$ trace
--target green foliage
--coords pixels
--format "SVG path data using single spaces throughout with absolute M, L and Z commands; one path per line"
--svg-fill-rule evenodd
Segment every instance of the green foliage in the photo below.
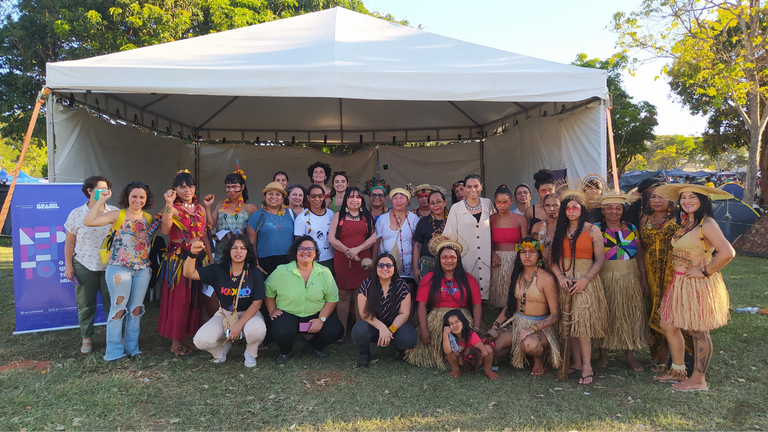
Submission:
M 607 70 L 607 84 L 613 106 L 611 112 L 618 171 L 621 176 L 633 158 L 639 154 L 647 151 L 646 142 L 655 138 L 653 130 L 658 123 L 656 116 L 656 107 L 647 101 L 633 102 L 633 97 L 629 95 L 623 86 L 622 69 L 627 66 L 628 58 L 624 53 L 617 53 L 608 59 L 602 60 L 597 58 L 589 59 L 585 53 L 579 53 L 572 65 Z M 609 159 L 608 165 L 610 173 L 611 164 Z M 610 150 L 606 153 L 610 156 Z
M 47 147 L 39 142 L 35 138 L 28 147 L 21 169 L 32 177 L 47 177 L 47 157 Z M 10 174 L 16 169 L 21 147 L 21 143 L 16 143 L 9 139 L 0 137 L 0 167 Z
M 690 137 L 679 135 L 659 135 L 656 139 L 649 143 L 648 150 L 649 148 L 648 159 L 650 162 L 651 169 L 661 169 L 665 170 L 682 169 L 688 165 L 702 161 L 701 146 L 702 137 Z
M 17 4 L 0 6 L 0 82 L 0 131 L 4 136 L 18 140 L 25 134 L 36 95 L 45 83 L 45 62 L 79 59 L 213 33 L 340 6 L 348 9 L 405 25 L 407 21 L 368 11 L 361 0 L 19 0 Z M 34 136 L 45 140 L 45 121 L 38 121 Z

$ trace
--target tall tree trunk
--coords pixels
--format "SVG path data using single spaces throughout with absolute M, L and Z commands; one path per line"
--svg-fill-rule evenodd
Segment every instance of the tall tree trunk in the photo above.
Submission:
M 750 91 L 748 103 L 750 108 L 748 114 L 750 118 L 749 125 L 750 134 L 749 141 L 746 181 L 744 188 L 744 201 L 750 205 L 754 202 L 754 198 L 757 175 L 758 164 L 757 157 L 760 149 L 762 129 L 761 126 L 761 114 L 759 93 L 754 89 Z
M 759 166 L 762 173 L 760 181 L 760 188 L 762 193 L 763 201 L 762 205 L 764 209 L 768 210 L 768 141 L 762 140 L 760 144 L 759 161 Z

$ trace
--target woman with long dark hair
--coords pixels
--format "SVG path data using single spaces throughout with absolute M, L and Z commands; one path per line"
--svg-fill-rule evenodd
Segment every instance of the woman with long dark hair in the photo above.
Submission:
M 555 280 L 549 272 L 539 267 L 542 257 L 542 245 L 532 237 L 526 237 L 516 246 L 517 254 L 511 277 L 507 303 L 489 330 L 488 335 L 495 339 L 494 354 L 497 358 L 511 352 L 510 361 L 513 367 L 523 369 L 527 361 L 526 356 L 531 356 L 534 360 L 531 375 L 538 376 L 544 375 L 548 369 L 546 365 L 556 368 L 561 364 L 559 337 L 554 326 L 560 319 L 559 311 L 558 292 Z
M 386 347 L 394 342 L 396 360 L 402 360 L 405 350 L 413 348 L 417 341 L 416 332 L 409 320 L 411 305 L 411 295 L 408 285 L 399 277 L 394 258 L 391 254 L 380 254 L 374 262 L 373 267 L 375 273 L 363 281 L 358 291 L 357 306 L 360 312 L 361 318 L 354 326 L 351 332 L 351 337 L 359 353 L 357 367 L 368 367 L 370 360 L 370 342 L 376 342 L 379 347 Z
M 220 263 L 195 269 L 195 258 L 205 247 L 201 241 L 195 241 L 186 257 L 183 270 L 186 277 L 192 280 L 199 280 L 213 288 L 219 308 L 197 332 L 193 340 L 196 347 L 209 352 L 213 357 L 213 363 L 223 363 L 233 342 L 244 337 L 246 341 L 244 366 L 249 368 L 255 367 L 259 344 L 264 340 L 267 332 L 263 316 L 259 311 L 265 295 L 265 289 L 262 273 L 255 268 L 256 257 L 255 252 L 246 235 L 240 232 L 226 240 Z M 236 321 L 232 315 L 237 315 Z
M 419 342 L 416 347 L 406 352 L 405 361 L 420 366 L 435 366 L 441 369 L 447 368 L 442 347 L 443 325 L 443 316 L 452 309 L 461 309 L 465 316 L 472 321 L 475 328 L 479 329 L 482 322 L 482 310 L 479 286 L 475 278 L 464 269 L 461 256 L 464 247 L 451 237 L 440 235 L 433 238 L 430 245 L 434 255 L 440 260 L 434 271 L 423 277 L 419 286 L 416 298 L 419 327 L 417 331 Z
M 561 193 L 562 200 L 556 228 L 550 252 L 550 262 L 551 268 L 561 288 L 560 295 L 561 306 L 571 302 L 571 328 L 573 360 L 571 369 L 582 372 L 579 384 L 590 384 L 595 380 L 591 364 L 591 355 L 592 339 L 605 337 L 607 324 L 607 307 L 602 282 L 599 275 L 604 259 L 602 232 L 597 227 L 585 221 L 590 201 L 586 194 L 579 190 L 570 189 Z
M 653 378 L 661 382 L 674 382 L 671 387 L 680 391 L 694 391 L 709 390 L 705 377 L 714 350 L 709 331 L 726 325 L 729 318 L 729 296 L 722 277 L 719 271 L 733 259 L 735 251 L 720 229 L 712 214 L 711 197 L 733 198 L 730 194 L 721 190 L 701 185 L 690 184 L 660 185 L 655 192 L 670 200 L 679 199 L 680 207 L 676 217 L 680 228 L 672 238 L 674 275 L 660 305 L 661 326 L 666 336 L 672 357 L 672 367 L 668 372 Z M 693 374 L 688 379 L 684 358 L 685 345 L 681 329 L 686 329 L 693 337 L 695 358 Z
M 506 185 L 499 185 L 494 195 L 494 204 L 496 211 L 490 218 L 492 250 L 491 255 L 491 280 L 489 292 L 489 304 L 498 307 L 504 307 L 507 303 L 507 299 L 513 266 L 517 256 L 516 245 L 520 243 L 523 238 L 528 236 L 528 226 L 524 217 L 510 210 L 513 199 L 512 193 Z
M 183 253 L 188 253 L 192 243 L 203 240 L 206 253 L 199 255 L 196 259 L 196 266 L 200 267 L 212 261 L 211 250 L 206 233 L 207 227 L 204 208 L 197 203 L 195 178 L 186 170 L 177 172 L 173 181 L 173 187 L 164 194 L 166 204 L 162 213 L 161 234 L 168 235 L 170 239 L 161 269 L 162 289 L 160 311 L 158 323 L 158 330 L 161 335 L 172 340 L 171 352 L 179 356 L 191 355 L 196 349 L 190 338 L 195 335 L 204 322 L 203 315 L 204 302 L 201 283 L 186 278 L 182 273 Z
M 336 213 L 340 210 L 343 204 L 347 189 L 349 185 L 349 180 L 346 172 L 344 171 L 333 172 L 332 178 L 332 189 L 330 193 L 328 208 Z
M 420 282 L 421 278 L 426 274 L 433 270 L 436 264 L 436 259 L 429 250 L 429 243 L 433 236 L 442 233 L 446 223 L 447 210 L 445 196 L 441 191 L 437 190 L 430 192 L 428 202 L 432 213 L 427 217 L 420 218 L 413 236 L 413 261 L 414 277 L 416 282 Z
M 376 242 L 376 232 L 373 219 L 366 206 L 360 189 L 356 187 L 351 187 L 346 189 L 343 203 L 338 213 L 334 214 L 328 235 L 329 242 L 335 250 L 333 261 L 336 279 L 339 290 L 339 301 L 336 309 L 338 317 L 344 327 L 345 335 L 351 305 L 350 302 L 362 283 L 370 274 L 360 263 L 362 259 L 371 257 L 371 246 Z
M 245 234 L 250 215 L 257 211 L 258 207 L 248 202 L 249 198 L 247 186 L 245 182 L 245 174 L 239 169 L 225 177 L 224 181 L 227 198 L 217 204 L 213 212 L 211 212 L 211 206 L 215 199 L 215 194 L 209 194 L 204 197 L 206 219 L 213 228 L 213 233 L 218 241 L 215 241 L 214 258 L 215 263 L 220 263 L 224 246 L 228 239 L 237 234 Z M 218 234 L 226 232 L 219 240 Z

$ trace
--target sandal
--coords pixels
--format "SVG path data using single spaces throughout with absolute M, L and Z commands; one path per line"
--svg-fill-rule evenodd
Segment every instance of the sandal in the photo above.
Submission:
M 708 386 L 697 388 L 687 387 L 689 388 L 679 388 L 674 385 L 678 385 L 681 383 L 676 383 L 671 386 L 674 390 L 684 392 L 709 391 L 707 390 L 709 390 Z
M 583 369 L 579 369 L 571 367 L 570 369 L 569 367 L 568 374 L 569 374 L 573 373 L 577 371 L 581 372 L 582 370 Z
M 453 378 L 458 378 L 462 374 L 461 370 L 456 370 L 458 371 L 453 371 L 449 373 L 449 376 Z
M 487 378 L 491 380 L 495 380 L 499 378 L 499 376 L 496 372 L 492 371 L 491 372 L 486 374 Z
M 650 371 L 657 373 L 662 373 L 666 372 L 667 369 L 666 364 L 658 363 L 657 363 L 650 367 Z
M 594 374 L 589 374 L 591 375 L 583 376 L 582 374 L 579 384 L 582 385 L 590 385 L 594 383 Z M 583 382 L 588 379 L 590 379 L 590 382 Z
M 174 356 L 181 357 L 187 357 L 192 355 L 193 351 L 186 347 L 182 345 L 183 346 L 178 346 L 175 350 L 171 350 L 171 352 L 176 355 Z
M 544 367 L 540 368 L 533 368 L 531 374 L 533 376 L 542 376 L 546 374 L 549 369 L 547 367 Z
M 83 354 L 88 354 L 92 352 L 92 340 L 83 340 L 81 345 L 80 352 Z

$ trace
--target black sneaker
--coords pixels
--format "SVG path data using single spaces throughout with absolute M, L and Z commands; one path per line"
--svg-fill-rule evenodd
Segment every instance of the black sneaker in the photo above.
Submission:
M 287 354 L 280 354 L 276 359 L 276 364 L 279 365 L 284 365 L 288 360 L 294 356 L 294 355 L 293 351 L 291 351 Z
M 368 354 L 360 354 L 358 357 L 357 363 L 357 367 L 360 368 L 366 368 L 369 366 L 370 360 L 370 355 Z
M 309 354 L 313 355 L 318 358 L 325 358 L 330 356 L 330 354 L 326 352 L 319 350 L 316 349 L 308 343 L 307 343 L 304 348 L 306 353 Z
M 395 347 L 394 352 L 394 358 L 396 362 L 402 362 L 404 361 L 405 351 L 403 350 L 401 350 Z

